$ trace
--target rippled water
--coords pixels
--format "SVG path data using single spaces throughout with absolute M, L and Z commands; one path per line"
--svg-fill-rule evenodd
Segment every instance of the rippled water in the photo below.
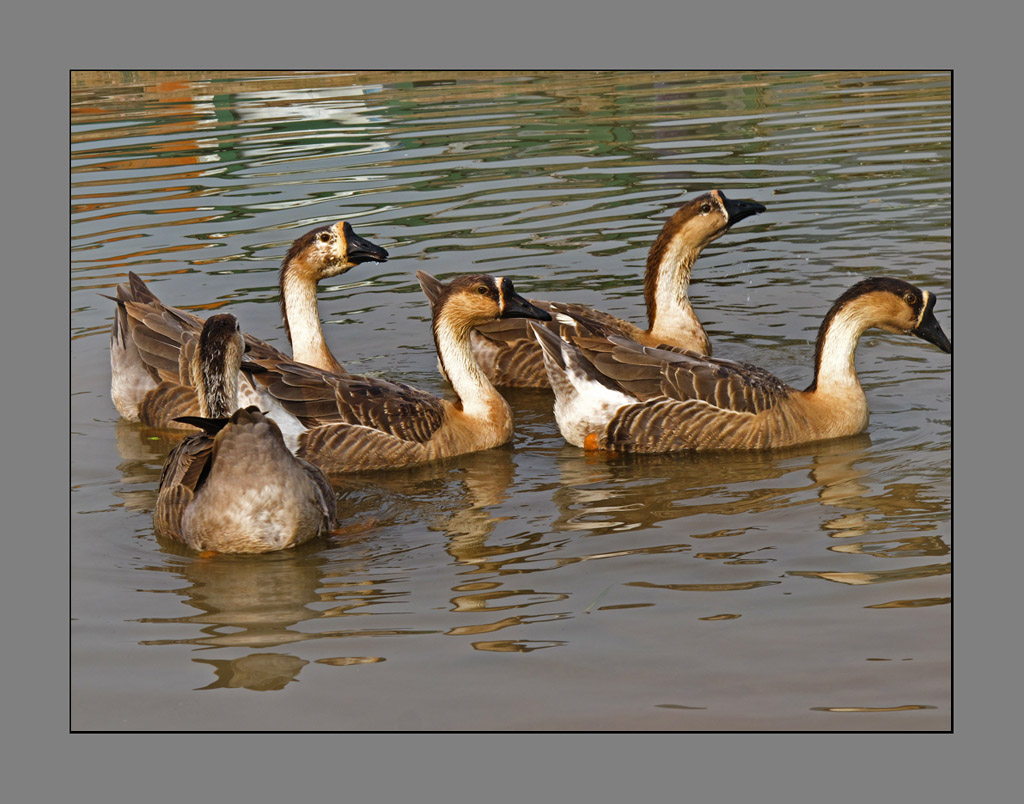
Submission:
M 332 350 L 349 370 L 400 379 L 443 395 L 416 269 L 444 276 L 479 270 L 509 276 L 525 296 L 582 301 L 638 322 L 644 320 L 641 277 L 646 251 L 666 218 L 691 194 L 715 188 L 768 206 L 709 247 L 695 266 L 691 295 L 719 356 L 758 363 L 801 388 L 810 380 L 814 333 L 830 303 L 856 280 L 873 275 L 899 276 L 939 295 L 937 316 L 952 340 L 949 74 L 909 73 L 453 73 L 294 74 L 80 73 L 72 77 L 72 533 L 72 727 L 76 729 L 593 730 L 940 730 L 950 728 L 951 359 L 924 341 L 873 331 L 862 340 L 857 362 L 873 413 L 867 435 L 777 454 L 593 458 L 561 441 L 544 392 L 509 393 L 518 423 L 515 444 L 433 466 L 347 479 L 338 488 L 343 536 L 274 556 L 205 558 L 156 540 L 151 526 L 157 479 L 171 439 L 120 420 L 109 398 L 109 290 L 132 269 L 166 302 L 192 310 L 230 310 L 246 329 L 287 350 L 277 299 L 276 268 L 290 241 L 310 227 L 342 218 L 393 255 L 386 265 L 366 264 L 320 288 L 321 315 Z

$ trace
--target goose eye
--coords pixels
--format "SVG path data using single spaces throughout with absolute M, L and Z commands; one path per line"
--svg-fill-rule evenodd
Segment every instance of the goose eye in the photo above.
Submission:
M 915 295 L 909 292 L 904 295 L 904 300 L 911 306 L 915 305 L 917 300 Z
M 486 286 L 482 285 L 477 287 L 477 292 L 482 295 L 483 295 L 488 293 L 488 289 Z
M 330 238 L 330 234 L 324 232 L 319 235 L 320 242 L 325 243 L 329 242 Z
M 705 202 L 701 205 L 700 210 L 702 214 L 708 214 L 711 210 L 711 205 L 707 202 Z

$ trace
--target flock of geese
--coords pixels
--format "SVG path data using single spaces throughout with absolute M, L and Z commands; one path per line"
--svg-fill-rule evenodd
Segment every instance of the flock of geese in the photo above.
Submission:
M 644 286 L 648 328 L 578 304 L 524 299 L 508 279 L 482 274 L 463 275 L 444 283 L 420 270 L 416 276 L 430 303 L 439 368 L 458 397 L 453 403 L 404 383 L 348 373 L 330 351 L 320 325 L 317 284 L 367 261 L 386 262 L 388 251 L 358 236 L 347 222 L 316 228 L 295 241 L 282 262 L 279 278 L 281 307 L 292 356 L 245 332 L 230 313 L 203 318 L 162 303 L 136 274 L 117 287 L 111 342 L 111 398 L 124 419 L 190 433 L 170 452 L 161 474 L 154 520 L 157 532 L 203 552 L 264 552 L 291 547 L 330 532 L 335 516 L 335 496 L 327 475 L 402 467 L 499 446 L 513 438 L 513 412 L 495 386 L 551 388 L 557 425 L 566 441 L 586 450 L 649 452 L 770 449 L 860 433 L 868 424 L 867 400 L 856 375 L 853 356 L 861 333 L 872 327 L 923 338 L 949 354 L 952 346 L 934 315 L 935 295 L 895 278 L 866 278 L 842 294 L 825 316 L 816 339 L 813 382 L 804 390 L 792 388 L 762 368 L 711 356 L 712 346 L 686 294 L 693 265 L 703 249 L 737 222 L 766 209 L 756 202 L 732 200 L 716 189 L 684 204 L 666 223 L 648 254 Z

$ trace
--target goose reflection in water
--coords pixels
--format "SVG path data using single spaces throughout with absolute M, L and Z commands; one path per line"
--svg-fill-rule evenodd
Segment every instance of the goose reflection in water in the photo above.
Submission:
M 456 561 L 471 564 L 488 552 L 486 541 L 503 517 L 494 515 L 488 509 L 500 507 L 509 500 L 509 489 L 517 476 L 512 447 L 506 445 L 485 452 L 466 454 L 434 463 L 415 466 L 394 471 L 330 476 L 336 489 L 362 495 L 361 508 L 366 514 L 376 506 L 389 505 L 397 509 L 391 519 L 383 516 L 378 519 L 380 525 L 399 525 L 411 515 L 426 522 L 428 530 L 444 534 L 447 538 L 446 549 Z
M 860 435 L 838 441 L 760 453 L 722 453 L 716 454 L 682 453 L 671 455 L 583 454 L 565 447 L 558 462 L 561 478 L 552 495 L 560 510 L 555 525 L 558 530 L 625 531 L 642 530 L 674 520 L 703 515 L 731 515 L 763 513 L 806 503 L 814 491 L 814 498 L 827 505 L 842 504 L 868 490 L 841 485 L 850 478 L 862 475 L 853 466 L 869 455 L 870 436 Z M 695 538 L 729 535 L 729 530 L 689 534 Z M 643 465 L 644 481 L 634 482 L 638 463 Z M 824 471 L 823 481 L 816 475 Z
M 174 434 L 119 418 L 114 422 L 115 442 L 120 461 L 117 467 L 121 474 L 120 487 L 114 489 L 113 494 L 121 499 L 128 510 L 152 513 L 155 508 L 158 493 L 157 486 L 164 461 L 172 448 L 183 439 L 184 432 Z
M 309 662 L 288 654 L 272 653 L 254 653 L 235 660 L 194 659 L 195 663 L 211 665 L 216 675 L 216 681 L 198 689 L 205 690 L 224 688 L 244 688 L 256 691 L 270 691 L 281 690 L 291 682 L 297 680 L 300 671 Z
M 144 568 L 173 574 L 186 583 L 184 587 L 175 591 L 195 613 L 178 618 L 142 620 L 159 624 L 186 623 L 198 626 L 202 635 L 177 639 L 152 639 L 141 641 L 143 645 L 185 644 L 233 651 L 239 648 L 260 649 L 280 647 L 316 636 L 292 629 L 297 624 L 323 615 L 310 606 L 319 603 L 323 569 L 327 561 L 315 554 L 315 548 L 305 547 L 273 556 L 215 556 L 211 558 L 197 558 L 184 547 L 168 541 L 164 551 L 180 554 L 181 563 L 169 561 L 165 566 Z M 192 660 L 214 667 L 217 680 L 202 689 L 241 687 L 256 690 L 280 689 L 295 678 L 307 661 L 281 652 L 258 652 L 239 657 Z
M 174 574 L 187 584 L 174 592 L 181 595 L 185 604 L 198 612 L 184 617 L 139 620 L 159 624 L 191 624 L 199 626 L 202 636 L 142 640 L 141 645 L 190 645 L 233 652 L 240 648 L 260 650 L 240 657 L 192 659 L 215 669 L 216 680 L 202 689 L 241 687 L 254 690 L 277 690 L 296 678 L 309 660 L 280 651 L 263 650 L 313 640 L 397 634 L 402 632 L 364 629 L 335 630 L 295 629 L 300 624 L 347 615 L 387 597 L 379 582 L 367 580 L 368 571 L 362 559 L 333 560 L 314 545 L 304 545 L 284 553 L 253 556 L 219 555 L 202 559 L 172 541 L 164 547 L 165 552 L 178 554 L 181 561 L 142 569 Z M 384 662 L 384 656 L 337 656 L 316 659 L 316 663 L 339 667 Z M 329 609 L 316 608 L 326 602 L 341 602 Z
M 945 504 L 936 499 L 930 482 L 890 484 L 880 491 L 872 486 L 878 463 L 889 458 L 873 446 L 869 435 L 859 435 L 839 441 L 758 454 L 702 456 L 694 453 L 671 456 L 582 455 L 566 448 L 558 462 L 561 477 L 551 494 L 559 509 L 555 529 L 593 534 L 641 532 L 676 521 L 668 533 L 685 535 L 685 541 L 640 545 L 624 544 L 623 550 L 563 559 L 561 563 L 638 554 L 690 552 L 696 539 L 721 539 L 734 541 L 739 549 L 693 553 L 697 557 L 733 564 L 756 564 L 776 560 L 760 552 L 778 546 L 758 536 L 759 547 L 741 538 L 754 529 L 770 537 L 773 519 L 751 519 L 751 515 L 771 517 L 774 511 L 817 502 L 837 511 L 837 516 L 823 520 L 819 526 L 830 538 L 844 541 L 822 545 L 835 556 L 862 554 L 886 558 L 946 555 L 949 548 L 940 535 L 917 531 L 933 528 Z M 704 530 L 709 523 L 717 524 L 723 515 L 734 526 Z M 644 464 L 645 482 L 637 483 L 634 478 L 637 463 Z M 865 583 L 888 578 L 884 570 L 859 580 Z M 845 565 L 828 574 L 828 580 L 842 580 Z M 686 588 L 718 589 L 717 584 L 689 584 Z M 922 570 L 927 576 L 944 571 L 938 567 Z M 794 535 L 787 530 L 779 537 L 790 540 Z M 652 469 L 666 468 L 660 477 Z

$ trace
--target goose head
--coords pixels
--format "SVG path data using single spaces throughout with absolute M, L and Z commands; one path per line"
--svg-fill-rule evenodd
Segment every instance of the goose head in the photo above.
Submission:
M 692 311 L 686 293 L 692 266 L 704 248 L 741 220 L 766 210 L 765 206 L 754 201 L 729 199 L 718 189 L 699 195 L 681 206 L 664 225 L 647 255 L 644 289 L 645 301 L 652 330 L 657 326 L 679 327 L 681 318 L 696 330 L 700 325 Z M 663 323 L 665 316 L 673 320 L 668 325 Z M 705 351 L 710 347 L 705 338 Z
M 369 261 L 386 262 L 389 256 L 386 250 L 357 235 L 347 221 L 340 221 L 334 224 L 322 226 L 311 230 L 295 240 L 282 262 L 282 277 L 286 274 L 297 275 L 315 282 L 344 273 L 359 264 Z
M 749 200 L 735 200 L 727 198 L 721 191 L 716 189 L 698 196 L 680 207 L 666 223 L 652 251 L 656 250 L 660 253 L 673 249 L 682 249 L 698 252 L 741 220 L 766 210 L 765 205 Z
M 194 378 L 201 414 L 205 417 L 226 417 L 231 415 L 237 407 L 237 383 L 243 355 L 248 349 L 236 318 L 230 314 L 218 314 L 207 318 L 200 335 L 199 346 L 194 359 Z
M 514 318 L 529 318 L 544 321 L 551 321 L 551 315 L 532 304 L 516 292 L 510 279 L 483 274 L 471 274 L 455 278 L 445 286 L 434 309 L 435 330 L 439 322 L 443 321 L 454 330 L 467 332 L 474 327 L 499 319 Z
M 876 277 L 863 280 L 850 288 L 837 300 L 823 325 L 827 324 L 845 309 L 852 318 L 860 321 L 864 328 L 875 327 L 891 333 L 913 335 L 933 344 L 946 353 L 951 353 L 951 343 L 934 315 L 936 297 L 931 293 L 902 280 Z
M 309 231 L 294 241 L 281 263 L 279 279 L 281 309 L 287 335 L 294 348 L 292 315 L 298 316 L 300 338 L 306 341 L 322 341 L 316 312 L 316 285 L 320 280 L 339 275 L 364 262 L 370 261 L 385 262 L 389 256 L 386 250 L 357 235 L 347 221 L 340 221 L 334 224 L 322 226 Z M 327 362 L 336 362 L 331 355 Z M 323 344 L 321 351 L 329 352 Z

